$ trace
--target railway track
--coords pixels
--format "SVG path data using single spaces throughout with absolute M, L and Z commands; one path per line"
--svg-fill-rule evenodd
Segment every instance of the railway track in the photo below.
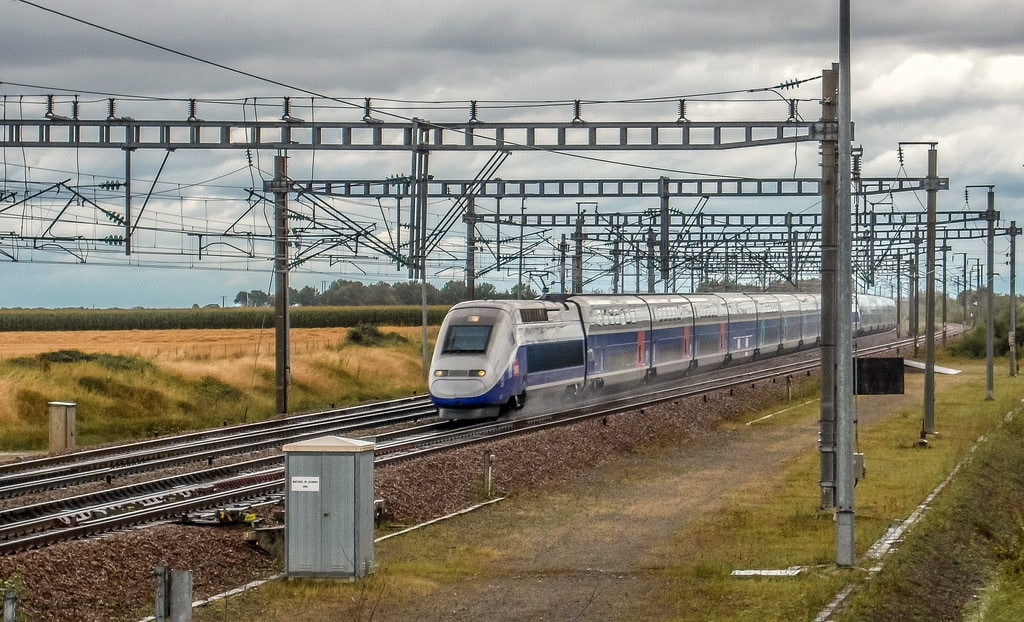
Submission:
M 278 501 L 284 485 L 283 454 L 275 454 L 68 497 L 0 510 L 0 555 L 33 548 L 56 542 L 179 517 L 191 512 L 241 503 Z M 251 451 L 254 444 L 267 448 L 326 434 L 350 434 L 380 425 L 406 422 L 430 416 L 428 398 L 423 397 L 320 413 L 213 432 L 169 437 L 154 447 L 148 442 L 85 452 L 85 460 L 74 461 L 74 455 L 6 465 L 0 471 L 0 499 L 28 491 L 70 486 L 81 481 L 109 481 L 126 473 L 157 470 L 169 464 L 197 463 Z M 372 435 L 376 444 L 375 463 L 381 464 L 460 446 L 525 433 L 713 391 L 806 372 L 821 366 L 816 357 L 751 370 L 749 365 L 670 383 L 653 383 L 640 391 L 603 398 L 561 412 L 462 426 L 436 422 Z M 859 350 L 861 356 L 914 345 L 913 339 L 907 339 Z M 328 423 L 316 421 L 317 417 L 332 420 Z
M 425 395 L 351 408 L 300 415 L 208 431 L 192 433 L 0 465 L 0 501 L 34 492 L 57 489 L 95 481 L 104 481 L 108 484 L 125 476 L 199 462 L 212 462 L 231 456 L 279 447 L 283 443 L 294 442 L 327 434 L 353 434 L 374 428 L 405 423 L 437 416 L 436 410 Z

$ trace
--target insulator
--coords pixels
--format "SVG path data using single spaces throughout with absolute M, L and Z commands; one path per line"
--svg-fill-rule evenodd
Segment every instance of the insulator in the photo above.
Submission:
M 286 118 L 290 117 L 290 97 L 285 97 L 284 102 L 283 113 L 282 118 Z
M 686 99 L 679 99 L 678 102 L 679 115 L 678 116 L 677 122 L 687 122 L 689 121 L 686 116 Z
M 796 99 L 789 99 L 788 102 L 789 112 L 789 116 L 788 120 L 792 121 L 796 120 L 797 116 L 797 109 L 798 103 Z
M 77 96 L 76 96 L 72 103 L 72 118 L 77 120 L 79 117 L 79 102 Z
M 476 100 L 470 100 L 470 116 L 469 123 L 475 123 L 479 122 L 477 115 L 478 108 Z
M 897 153 L 898 157 L 898 161 L 901 167 L 904 165 L 904 156 L 902 146 L 901 144 L 899 147 L 898 145 L 898 151 Z
M 189 114 L 187 120 L 190 121 L 197 121 L 197 105 L 195 99 L 189 99 Z
M 47 102 L 47 109 L 45 115 L 48 118 L 53 116 L 54 112 L 53 95 L 51 94 L 46 96 Z
M 108 98 L 108 120 L 116 119 L 116 103 L 114 98 Z
M 572 121 L 574 123 L 583 123 L 581 116 L 581 100 L 574 100 L 573 108 L 574 114 Z

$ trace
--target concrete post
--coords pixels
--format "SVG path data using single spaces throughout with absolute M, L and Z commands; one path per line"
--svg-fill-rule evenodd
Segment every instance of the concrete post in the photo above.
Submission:
M 14 589 L 6 589 L 4 592 L 4 613 L 3 622 L 16 622 L 17 617 L 16 613 L 17 593 Z
M 49 410 L 49 454 L 58 454 L 75 448 L 76 420 L 76 414 L 77 404 L 72 402 L 55 402 L 48 402 Z

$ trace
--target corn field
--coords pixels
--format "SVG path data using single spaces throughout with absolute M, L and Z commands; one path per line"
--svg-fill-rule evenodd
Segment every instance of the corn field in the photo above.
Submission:
M 233 308 L 146 309 L 0 309 L 0 332 L 32 331 L 137 330 L 235 329 L 269 328 L 274 326 L 274 310 L 270 308 Z M 362 325 L 395 326 L 417 326 L 422 324 L 422 309 L 418 306 L 354 306 L 350 307 L 294 307 L 290 313 L 290 325 L 295 328 L 352 327 Z M 428 307 L 428 324 L 439 325 L 449 307 L 440 305 Z

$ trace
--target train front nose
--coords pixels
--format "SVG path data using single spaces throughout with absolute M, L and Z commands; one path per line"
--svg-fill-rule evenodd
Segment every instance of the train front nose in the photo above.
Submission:
M 489 385 L 481 378 L 434 378 L 430 385 L 430 394 L 438 398 L 450 400 L 456 400 L 460 398 L 472 398 L 480 396 L 488 391 Z

